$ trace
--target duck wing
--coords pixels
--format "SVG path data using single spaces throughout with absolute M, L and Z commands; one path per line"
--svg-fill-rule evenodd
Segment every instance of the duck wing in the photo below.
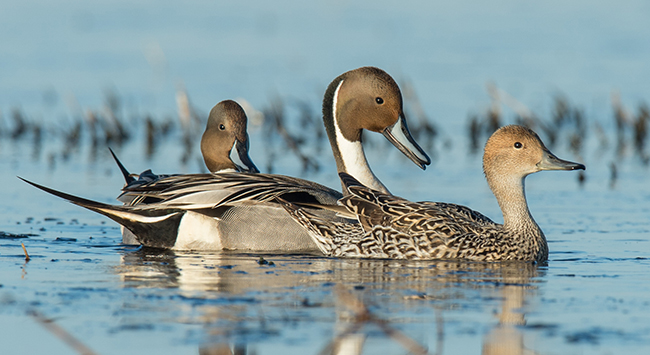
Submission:
M 317 183 L 302 179 L 272 174 L 260 174 L 238 173 L 191 174 L 169 176 L 147 182 L 147 181 L 126 185 L 120 198 L 142 203 L 148 200 L 164 206 L 187 209 L 215 208 L 219 206 L 255 202 L 272 202 L 277 196 L 299 205 L 335 205 L 342 194 L 337 191 Z

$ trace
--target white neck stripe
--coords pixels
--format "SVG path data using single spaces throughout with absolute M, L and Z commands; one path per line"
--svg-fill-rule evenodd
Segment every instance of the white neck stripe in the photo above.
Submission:
M 342 79 L 334 92 L 332 112 L 336 138 L 335 141 L 342 160 L 345 172 L 351 175 L 364 185 L 383 192 L 389 192 L 385 186 L 380 182 L 371 170 L 368 164 L 362 145 L 360 141 L 348 141 L 343 135 L 338 124 L 336 109 L 339 91 L 344 81 Z

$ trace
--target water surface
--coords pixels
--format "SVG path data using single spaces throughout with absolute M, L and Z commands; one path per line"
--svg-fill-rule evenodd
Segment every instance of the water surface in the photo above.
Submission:
M 443 3 L 343 2 L 247 2 L 239 4 L 105 1 L 91 4 L 37 2 L 0 4 L 0 31 L 13 34 L 0 38 L 0 182 L 0 330 L 3 353 L 46 352 L 54 354 L 75 353 L 62 339 L 38 321 L 46 318 L 99 354 L 191 354 L 224 351 L 255 354 L 317 354 L 335 342 L 352 353 L 406 354 L 404 344 L 418 344 L 437 354 L 587 354 L 645 354 L 650 349 L 649 196 L 644 149 L 635 149 L 633 126 L 650 94 L 647 86 L 650 32 L 647 2 L 600 3 L 588 1 L 527 4 L 512 1 Z M 577 172 L 545 172 L 528 177 L 526 186 L 531 212 L 548 237 L 550 253 L 547 265 L 517 263 L 494 264 L 434 261 L 339 260 L 307 255 L 263 255 L 272 266 L 249 254 L 172 252 L 121 246 L 119 227 L 103 217 L 40 192 L 15 178 L 16 174 L 51 187 L 111 204 L 124 182 L 105 146 L 111 146 L 134 173 L 149 168 L 162 173 L 189 173 L 203 170 L 196 146 L 185 161 L 175 96 L 182 82 L 200 119 L 221 99 L 243 97 L 261 112 L 282 100 L 290 133 L 307 137 L 303 150 L 317 161 L 320 169 L 304 171 L 280 139 L 267 137 L 268 125 L 251 123 L 252 158 L 262 170 L 305 177 L 338 189 L 339 184 L 326 142 L 318 140 L 320 100 L 327 83 L 342 72 L 364 65 L 379 65 L 415 91 L 425 115 L 439 131 L 434 138 L 423 133 L 419 139 L 434 158 L 430 168 L 423 172 L 377 137 L 366 135 L 370 162 L 379 178 L 396 194 L 410 199 L 462 203 L 500 221 L 500 211 L 482 176 L 480 154 L 469 153 L 468 116 L 484 117 L 491 102 L 485 84 L 491 81 L 546 122 L 553 120 L 555 94 L 563 94 L 586 121 L 579 150 L 570 144 L 577 127 L 564 125 L 552 150 L 561 157 L 586 163 L 587 169 L 581 184 Z M 130 138 L 122 142 L 100 140 L 95 147 L 87 123 L 87 109 L 107 119 L 113 112 L 129 130 Z M 621 140 L 617 136 L 611 93 L 617 91 L 628 118 Z M 159 127 L 173 121 L 171 134 L 157 134 L 153 152 L 146 142 L 147 115 Z M 416 101 L 405 100 L 412 128 L 419 126 Z M 27 132 L 12 138 L 17 129 L 13 108 L 23 114 Z M 511 103 L 501 104 L 503 123 L 515 122 Z M 75 144 L 74 126 L 78 121 L 82 128 Z M 314 121 L 303 127 L 305 111 Z M 21 243 L 32 257 L 26 262 Z M 111 97 L 117 97 L 119 105 L 111 107 Z

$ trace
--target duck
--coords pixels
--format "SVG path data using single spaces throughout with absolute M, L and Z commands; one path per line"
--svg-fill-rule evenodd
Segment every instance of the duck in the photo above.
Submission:
M 224 250 L 307 253 L 320 252 L 308 232 L 293 222 L 292 218 L 275 199 L 281 198 L 310 210 L 324 220 L 338 221 L 337 212 L 319 207 L 324 205 L 335 206 L 344 194 L 328 187 L 306 180 L 282 175 L 240 172 L 219 172 L 207 174 L 174 175 L 150 179 L 140 178 L 138 183 L 127 183 L 119 199 L 132 204 L 124 206 L 113 206 L 78 197 L 25 180 L 34 186 L 71 202 L 105 215 L 122 225 L 135 234 L 139 243 L 146 246 L 179 250 Z M 338 171 L 350 174 L 364 183 L 388 194 L 388 190 L 370 169 L 361 143 L 363 129 L 380 133 L 420 168 L 425 169 L 432 161 L 410 134 L 403 110 L 401 93 L 394 79 L 383 70 L 373 67 L 362 67 L 342 74 L 333 80 L 326 90 L 323 101 L 323 120 L 332 148 Z
M 504 224 L 496 223 L 481 213 L 461 205 L 436 202 L 413 202 L 366 186 L 357 179 L 346 173 L 340 173 L 341 181 L 349 193 L 339 201 L 351 222 L 337 222 L 321 219 L 315 214 L 288 201 L 278 200 L 294 219 L 307 230 L 324 255 L 335 257 L 428 260 L 433 259 L 457 259 L 488 262 L 512 260 L 532 262 L 545 262 L 548 258 L 548 245 L 543 231 L 534 220 L 528 207 L 525 192 L 525 178 L 530 174 L 545 170 L 585 170 L 585 165 L 560 159 L 550 152 L 536 133 L 530 129 L 519 125 L 510 125 L 497 129 L 486 142 L 483 159 L 483 170 L 489 186 L 497 200 L 503 215 Z

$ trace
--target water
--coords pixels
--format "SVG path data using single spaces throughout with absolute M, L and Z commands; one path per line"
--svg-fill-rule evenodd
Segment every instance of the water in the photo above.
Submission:
M 639 103 L 650 98 L 647 86 L 650 32 L 647 3 L 546 2 L 539 4 L 465 2 L 450 4 L 373 2 L 245 3 L 234 4 L 106 1 L 91 4 L 37 2 L 0 4 L 0 31 L 13 34 L 0 38 L 0 182 L 0 297 L 0 340 L 5 354 L 30 352 L 75 353 L 56 333 L 40 324 L 38 316 L 48 319 L 97 353 L 218 353 L 226 347 L 254 354 L 318 354 L 332 342 L 371 353 L 404 354 L 405 337 L 435 353 L 644 354 L 650 349 L 649 202 L 646 167 L 631 145 L 618 156 L 610 93 L 617 90 L 626 109 L 636 116 Z M 547 265 L 341 260 L 302 255 L 263 255 L 274 266 L 259 264 L 259 255 L 220 253 L 178 253 L 122 247 L 118 226 L 103 217 L 44 194 L 16 179 L 16 174 L 45 185 L 111 204 L 123 182 L 103 143 L 95 150 L 85 127 L 78 144 L 66 149 L 66 135 L 87 108 L 106 116 L 104 89 L 116 92 L 122 103 L 116 112 L 132 131 L 130 141 L 110 144 L 133 172 L 151 167 L 157 172 L 200 172 L 201 166 L 196 147 L 185 164 L 178 125 L 168 136 L 161 135 L 152 156 L 146 154 L 144 116 L 150 113 L 157 124 L 176 117 L 175 91 L 181 81 L 198 113 L 203 115 L 220 99 L 243 97 L 260 111 L 278 96 L 286 102 L 291 132 L 301 133 L 293 100 L 302 100 L 316 117 L 325 85 L 341 72 L 366 64 L 379 66 L 415 89 L 423 108 L 440 132 L 429 148 L 435 163 L 424 173 L 386 145 L 381 137 L 368 136 L 370 165 L 393 193 L 411 199 L 462 203 L 501 221 L 500 211 L 482 176 L 480 156 L 468 153 L 467 114 L 483 114 L 490 101 L 484 85 L 490 80 L 547 120 L 551 115 L 553 94 L 562 93 L 585 114 L 588 132 L 582 150 L 575 152 L 567 141 L 573 131 L 568 127 L 552 150 L 561 157 L 586 163 L 585 182 L 580 185 L 577 172 L 544 172 L 527 178 L 527 194 L 531 211 L 549 239 L 550 257 Z M 302 172 L 294 155 L 281 153 L 281 141 L 265 142 L 265 126 L 251 125 L 252 158 L 263 171 L 272 161 L 274 171 L 304 177 L 338 188 L 334 164 L 326 146 L 304 148 L 320 163 L 319 171 Z M 12 108 L 20 107 L 29 125 L 42 126 L 42 140 L 34 140 L 32 131 L 12 141 Z M 353 306 L 360 299 L 377 322 L 358 323 L 365 314 Z M 601 143 L 595 123 L 603 127 L 608 144 Z M 384 324 L 404 335 L 387 335 L 379 324 Z M 502 104 L 507 123 L 513 121 L 510 108 Z M 617 179 L 611 179 L 610 163 L 616 163 Z M 32 258 L 26 263 L 21 241 Z M 410 119 L 416 117 L 410 100 Z

